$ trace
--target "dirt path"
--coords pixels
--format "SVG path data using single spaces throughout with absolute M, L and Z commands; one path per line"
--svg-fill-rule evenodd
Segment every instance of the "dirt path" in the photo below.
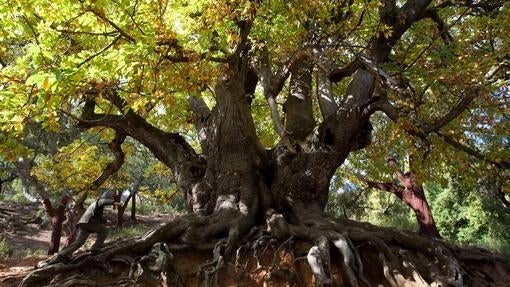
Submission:
M 20 253 L 25 249 L 45 249 L 47 248 L 51 232 L 45 226 L 43 218 L 38 214 L 39 204 L 37 203 L 23 203 L 0 202 L 0 237 L 5 239 L 12 248 L 14 253 Z
M 25 231 L 12 234 L 5 234 L 3 235 L 7 240 L 12 247 L 17 250 L 22 250 L 28 248 L 35 250 L 39 249 L 44 250 L 48 248 L 51 232 L 50 230 L 40 230 L 36 232 L 29 232 Z

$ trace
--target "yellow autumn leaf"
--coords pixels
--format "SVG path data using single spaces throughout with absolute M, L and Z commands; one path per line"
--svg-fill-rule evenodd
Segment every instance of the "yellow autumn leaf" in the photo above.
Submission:
M 46 91 L 48 91 L 50 86 L 49 77 L 46 77 L 43 82 L 43 89 Z

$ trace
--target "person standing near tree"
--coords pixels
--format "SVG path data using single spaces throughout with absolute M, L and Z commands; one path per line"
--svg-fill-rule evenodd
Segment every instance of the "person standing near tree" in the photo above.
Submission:
M 112 192 L 104 192 L 103 195 L 88 207 L 77 223 L 78 233 L 75 241 L 63 249 L 53 258 L 47 263 L 50 264 L 61 262 L 65 263 L 70 261 L 74 252 L 82 246 L 83 246 L 91 233 L 97 233 L 97 238 L 90 250 L 92 254 L 96 254 L 100 251 L 107 236 L 108 231 L 104 224 L 105 222 L 103 215 L 104 207 L 110 205 L 119 205 L 119 203 L 115 202 Z

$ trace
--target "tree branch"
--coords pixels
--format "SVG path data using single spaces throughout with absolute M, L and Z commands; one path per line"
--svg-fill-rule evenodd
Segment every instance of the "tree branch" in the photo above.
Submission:
M 492 12 L 496 11 L 502 7 L 507 0 L 494 0 L 492 1 L 446 1 L 433 7 L 434 10 L 441 9 L 451 7 L 467 7 L 479 13 L 475 15 L 486 15 Z
M 59 111 L 77 121 L 77 126 L 80 128 L 84 128 L 86 129 L 94 127 L 99 126 L 109 127 L 115 130 L 122 130 L 125 126 L 126 122 L 123 116 L 107 114 L 99 114 L 93 113 L 91 114 L 84 111 L 81 117 L 78 117 L 66 111 L 59 109 Z
M 404 21 L 403 26 L 409 27 L 411 24 L 420 19 L 420 14 L 426 12 L 427 8 L 432 1 L 430 0 L 409 0 L 401 7 L 399 12 L 404 13 L 403 17 Z
M 402 188 L 397 186 L 394 184 L 390 182 L 383 183 L 379 182 L 369 181 L 365 181 L 365 183 L 371 188 L 375 188 L 384 191 L 392 193 L 398 195 L 398 196 L 402 194 Z
M 48 194 L 45 189 L 44 187 L 35 176 L 30 173 L 31 167 L 32 169 L 32 164 L 25 159 L 26 158 L 21 157 L 16 163 L 17 167 L 16 171 L 17 171 L 19 176 L 25 183 L 33 186 L 40 199 L 43 200 L 48 198 Z
M 248 43 L 248 37 L 252 27 L 255 17 L 260 0 L 250 0 L 250 8 L 247 15 L 242 19 L 236 21 L 236 25 L 237 25 L 240 31 L 239 35 L 240 41 L 232 55 L 232 57 L 237 59 L 246 48 Z
M 78 68 L 101 54 L 107 50 L 115 44 L 121 37 L 119 34 L 118 36 L 114 38 L 114 40 L 97 52 L 92 55 L 88 57 L 83 61 L 77 65 Z
M 300 61 L 291 72 L 291 77 L 289 81 L 289 87 L 290 91 L 283 105 L 283 111 L 285 115 L 285 130 L 291 139 L 300 142 L 304 141 L 313 130 L 316 124 L 313 113 L 311 96 L 312 92 L 312 76 L 313 62 L 308 59 Z
M 443 117 L 439 119 L 432 123 L 428 124 L 423 132 L 427 134 L 434 131 L 439 131 L 443 127 L 452 121 L 465 111 L 469 106 L 473 100 L 479 96 L 478 91 L 474 91 L 474 92 L 464 96 L 458 104 L 454 107 Z
M 443 20 L 439 15 L 436 10 L 432 9 L 427 9 L 427 10 L 424 16 L 425 17 L 429 18 L 436 23 L 438 30 L 439 34 L 443 40 L 444 43 L 448 45 L 449 44 L 453 41 L 453 38 L 449 32 L 448 27 Z
M 370 53 L 373 57 L 375 62 L 380 63 L 387 61 L 389 55 L 395 44 L 409 28 L 414 23 L 419 20 L 425 12 L 427 7 L 431 2 L 431 0 L 409 0 L 400 8 L 398 8 L 395 0 L 385 0 L 383 5 L 379 8 L 380 19 L 382 23 L 391 27 L 392 33 L 388 37 L 384 36 L 374 37 L 370 45 Z
M 207 124 L 211 116 L 211 112 L 202 98 L 196 97 L 191 95 L 188 99 L 188 103 L 191 110 L 195 115 L 195 125 L 196 129 L 203 152 L 207 154 L 207 146 L 208 148 L 207 141 L 208 137 Z
M 81 31 L 66 29 L 60 29 L 55 27 L 54 30 L 61 33 L 66 34 L 81 34 L 95 36 L 114 36 L 118 35 L 118 32 L 114 31 L 102 32 L 95 32 L 85 31 Z
M 320 109 L 323 120 L 325 120 L 329 117 L 335 114 L 338 107 L 335 101 L 332 90 L 332 83 L 331 79 L 325 71 L 319 70 L 317 73 L 316 86 L 317 84 L 316 94 Z
M 361 181 L 365 183 L 370 188 L 375 188 L 384 191 L 396 194 L 396 195 L 400 196 L 403 192 L 402 188 L 398 186 L 391 182 L 387 182 L 383 183 L 384 182 L 378 182 L 370 180 L 361 174 L 355 173 L 354 175 Z
M 43 205 L 45 211 L 49 217 L 53 217 L 55 214 L 55 208 L 53 207 L 50 199 L 48 193 L 42 183 L 38 180 L 36 176 L 31 174 L 32 163 L 22 157 L 16 162 L 18 174 L 22 181 L 25 186 L 33 186 Z
M 108 127 L 114 129 L 119 137 L 130 136 L 148 148 L 154 155 L 159 160 L 171 169 L 177 184 L 184 190 L 190 190 L 195 182 L 205 174 L 206 163 L 195 151 L 191 146 L 180 134 L 167 132 L 160 129 L 150 124 L 142 117 L 136 114 L 120 96 L 117 92 L 118 88 L 114 85 L 97 85 L 87 92 L 85 105 L 83 106 L 81 117 L 77 117 L 67 112 L 61 111 L 70 116 L 78 122 L 77 125 L 82 128 L 90 128 L 98 126 Z M 96 104 L 95 99 L 99 93 L 122 113 L 122 115 L 102 114 L 97 114 L 94 112 Z M 120 161 L 112 163 L 105 175 L 119 166 Z M 106 177 L 102 176 L 92 185 L 96 185 Z
M 402 126 L 403 130 L 409 134 L 409 135 L 416 136 L 425 140 L 430 133 L 435 133 L 441 137 L 444 141 L 453 147 L 466 153 L 478 159 L 494 165 L 499 168 L 506 169 L 510 168 L 510 160 L 508 159 L 495 160 L 490 158 L 479 151 L 465 144 L 461 143 L 452 137 L 440 131 L 441 128 L 462 113 L 461 106 L 466 106 L 474 99 L 468 99 L 471 97 L 466 97 L 444 117 L 431 124 L 427 124 L 422 122 L 416 122 L 413 124 Z M 382 98 L 373 104 L 372 108 L 379 110 L 386 114 L 392 121 L 397 122 L 401 117 L 400 113 L 396 107 L 395 107 L 385 99 Z
M 119 32 L 121 36 L 127 40 L 132 43 L 136 43 L 136 40 L 131 36 L 121 29 L 119 26 L 109 19 L 108 19 L 104 13 L 105 12 L 98 11 L 95 9 L 90 9 L 89 11 L 91 12 L 99 18 L 108 23 L 117 31 Z
M 211 114 L 211 112 L 202 98 L 197 97 L 193 96 L 189 96 L 191 97 L 188 97 L 188 103 L 191 110 L 196 114 L 203 120 L 208 118 Z
M 393 155 L 389 155 L 386 159 L 389 166 L 395 169 L 395 173 L 397 177 L 397 178 L 402 186 L 407 189 L 412 190 L 416 184 L 415 179 L 415 177 L 412 171 L 408 172 L 409 173 L 404 174 L 402 170 L 398 167 L 397 162 L 394 156 Z
M 292 70 L 301 62 L 312 57 L 312 55 L 309 49 L 302 49 L 295 52 L 280 68 L 274 75 L 271 70 L 271 66 L 269 62 L 269 58 L 267 48 L 262 53 L 262 57 L 260 57 L 261 65 L 256 71 L 262 79 L 262 83 L 264 91 L 264 95 L 267 97 L 276 97 L 281 91 Z
M 191 62 L 192 60 L 193 59 L 188 56 L 180 55 L 168 55 L 168 54 L 163 56 L 163 58 L 171 62 L 178 63 L 182 63 Z M 226 58 L 214 57 L 210 57 L 208 53 L 203 53 L 199 55 L 199 59 L 207 59 L 213 62 L 220 63 L 230 63 L 230 60 Z
M 480 160 L 490 163 L 499 168 L 506 169 L 510 169 L 510 159 L 505 159 L 495 160 L 490 158 L 482 153 L 476 149 L 469 146 L 465 144 L 461 143 L 452 137 L 444 133 L 436 132 L 440 137 L 444 139 L 446 143 L 450 144 L 451 146 L 468 154 Z
M 124 141 L 126 137 L 125 133 L 120 131 L 116 131 L 115 137 L 108 145 L 110 149 L 114 155 L 114 160 L 107 165 L 104 169 L 99 177 L 90 184 L 89 189 L 95 190 L 99 188 L 106 180 L 120 169 L 124 163 L 125 155 L 123 151 L 121 146 Z
M 332 82 L 339 82 L 344 78 L 351 75 L 362 66 L 362 63 L 358 60 L 360 59 L 356 58 L 346 66 L 341 68 L 336 68 L 332 70 L 330 74 L 330 78 Z
M 277 73 L 273 75 L 269 61 L 269 55 L 267 49 L 264 49 L 261 53 L 261 58 L 260 56 L 258 65 L 255 69 L 256 72 L 261 79 L 264 95 L 271 111 L 271 115 L 275 129 L 285 145 L 291 152 L 296 152 L 285 132 L 278 109 L 276 101 L 276 97 L 281 91 L 291 71 L 303 60 L 311 57 L 311 53 L 306 48 L 297 52 L 283 65 L 281 67 Z
M 186 141 L 183 137 L 176 133 L 169 133 L 161 130 L 151 125 L 144 119 L 129 109 L 122 116 L 106 114 L 98 114 L 87 112 L 84 106 L 84 113 L 81 118 L 78 118 L 78 126 L 85 128 L 90 128 L 96 126 L 106 126 L 122 132 L 134 138 L 139 141 L 151 150 L 155 156 L 173 170 L 177 171 L 184 161 L 198 161 L 198 157 L 192 147 Z M 107 97 L 118 107 L 124 107 L 125 103 L 115 92 L 110 92 Z
M 360 55 L 358 58 L 362 66 L 379 80 L 382 84 L 396 92 L 402 95 L 407 96 L 413 92 L 407 87 L 403 87 L 394 79 L 378 66 L 376 62 L 364 55 Z

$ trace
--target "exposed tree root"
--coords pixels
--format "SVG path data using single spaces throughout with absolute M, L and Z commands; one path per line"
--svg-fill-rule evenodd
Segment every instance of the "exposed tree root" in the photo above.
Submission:
M 213 259 L 207 262 L 199 267 L 199 273 L 203 274 L 204 278 L 204 287 L 214 287 L 219 286 L 219 281 L 218 276 L 221 269 L 225 267 L 225 261 L 222 250 L 226 247 L 227 243 L 227 238 L 222 240 L 218 241 L 214 247 L 213 252 Z
M 153 246 L 148 254 L 137 258 L 131 262 L 128 278 L 132 280 L 133 284 L 136 284 L 144 276 L 156 276 L 154 275 L 161 277 L 161 286 L 168 286 L 168 275 L 173 274 L 176 280 L 179 278 L 171 262 L 173 258 L 173 255 L 170 251 L 165 243 L 160 242 L 153 245 Z
M 339 220 L 315 214 L 300 219 L 300 224 L 291 224 L 280 214 L 273 212 L 267 215 L 267 228 L 256 227 L 238 240 L 232 240 L 231 236 L 206 242 L 195 235 L 208 223 L 207 217 L 196 219 L 186 215 L 158 229 L 153 230 L 141 237 L 130 239 L 110 245 L 100 255 L 83 257 L 68 265 L 60 264 L 50 265 L 34 271 L 24 278 L 20 286 L 108 286 L 135 286 L 149 283 L 161 286 L 224 286 L 227 280 L 238 282 L 252 282 L 247 286 L 310 286 L 312 274 L 316 286 L 341 286 L 363 287 L 383 285 L 395 287 L 454 286 L 504 286 L 510 279 L 510 267 L 503 257 L 484 250 L 460 248 L 440 240 L 433 240 L 404 232 L 346 220 Z M 191 250 L 211 250 L 213 255 L 203 259 L 190 270 L 185 270 L 182 265 L 187 259 L 182 252 L 200 252 Z

